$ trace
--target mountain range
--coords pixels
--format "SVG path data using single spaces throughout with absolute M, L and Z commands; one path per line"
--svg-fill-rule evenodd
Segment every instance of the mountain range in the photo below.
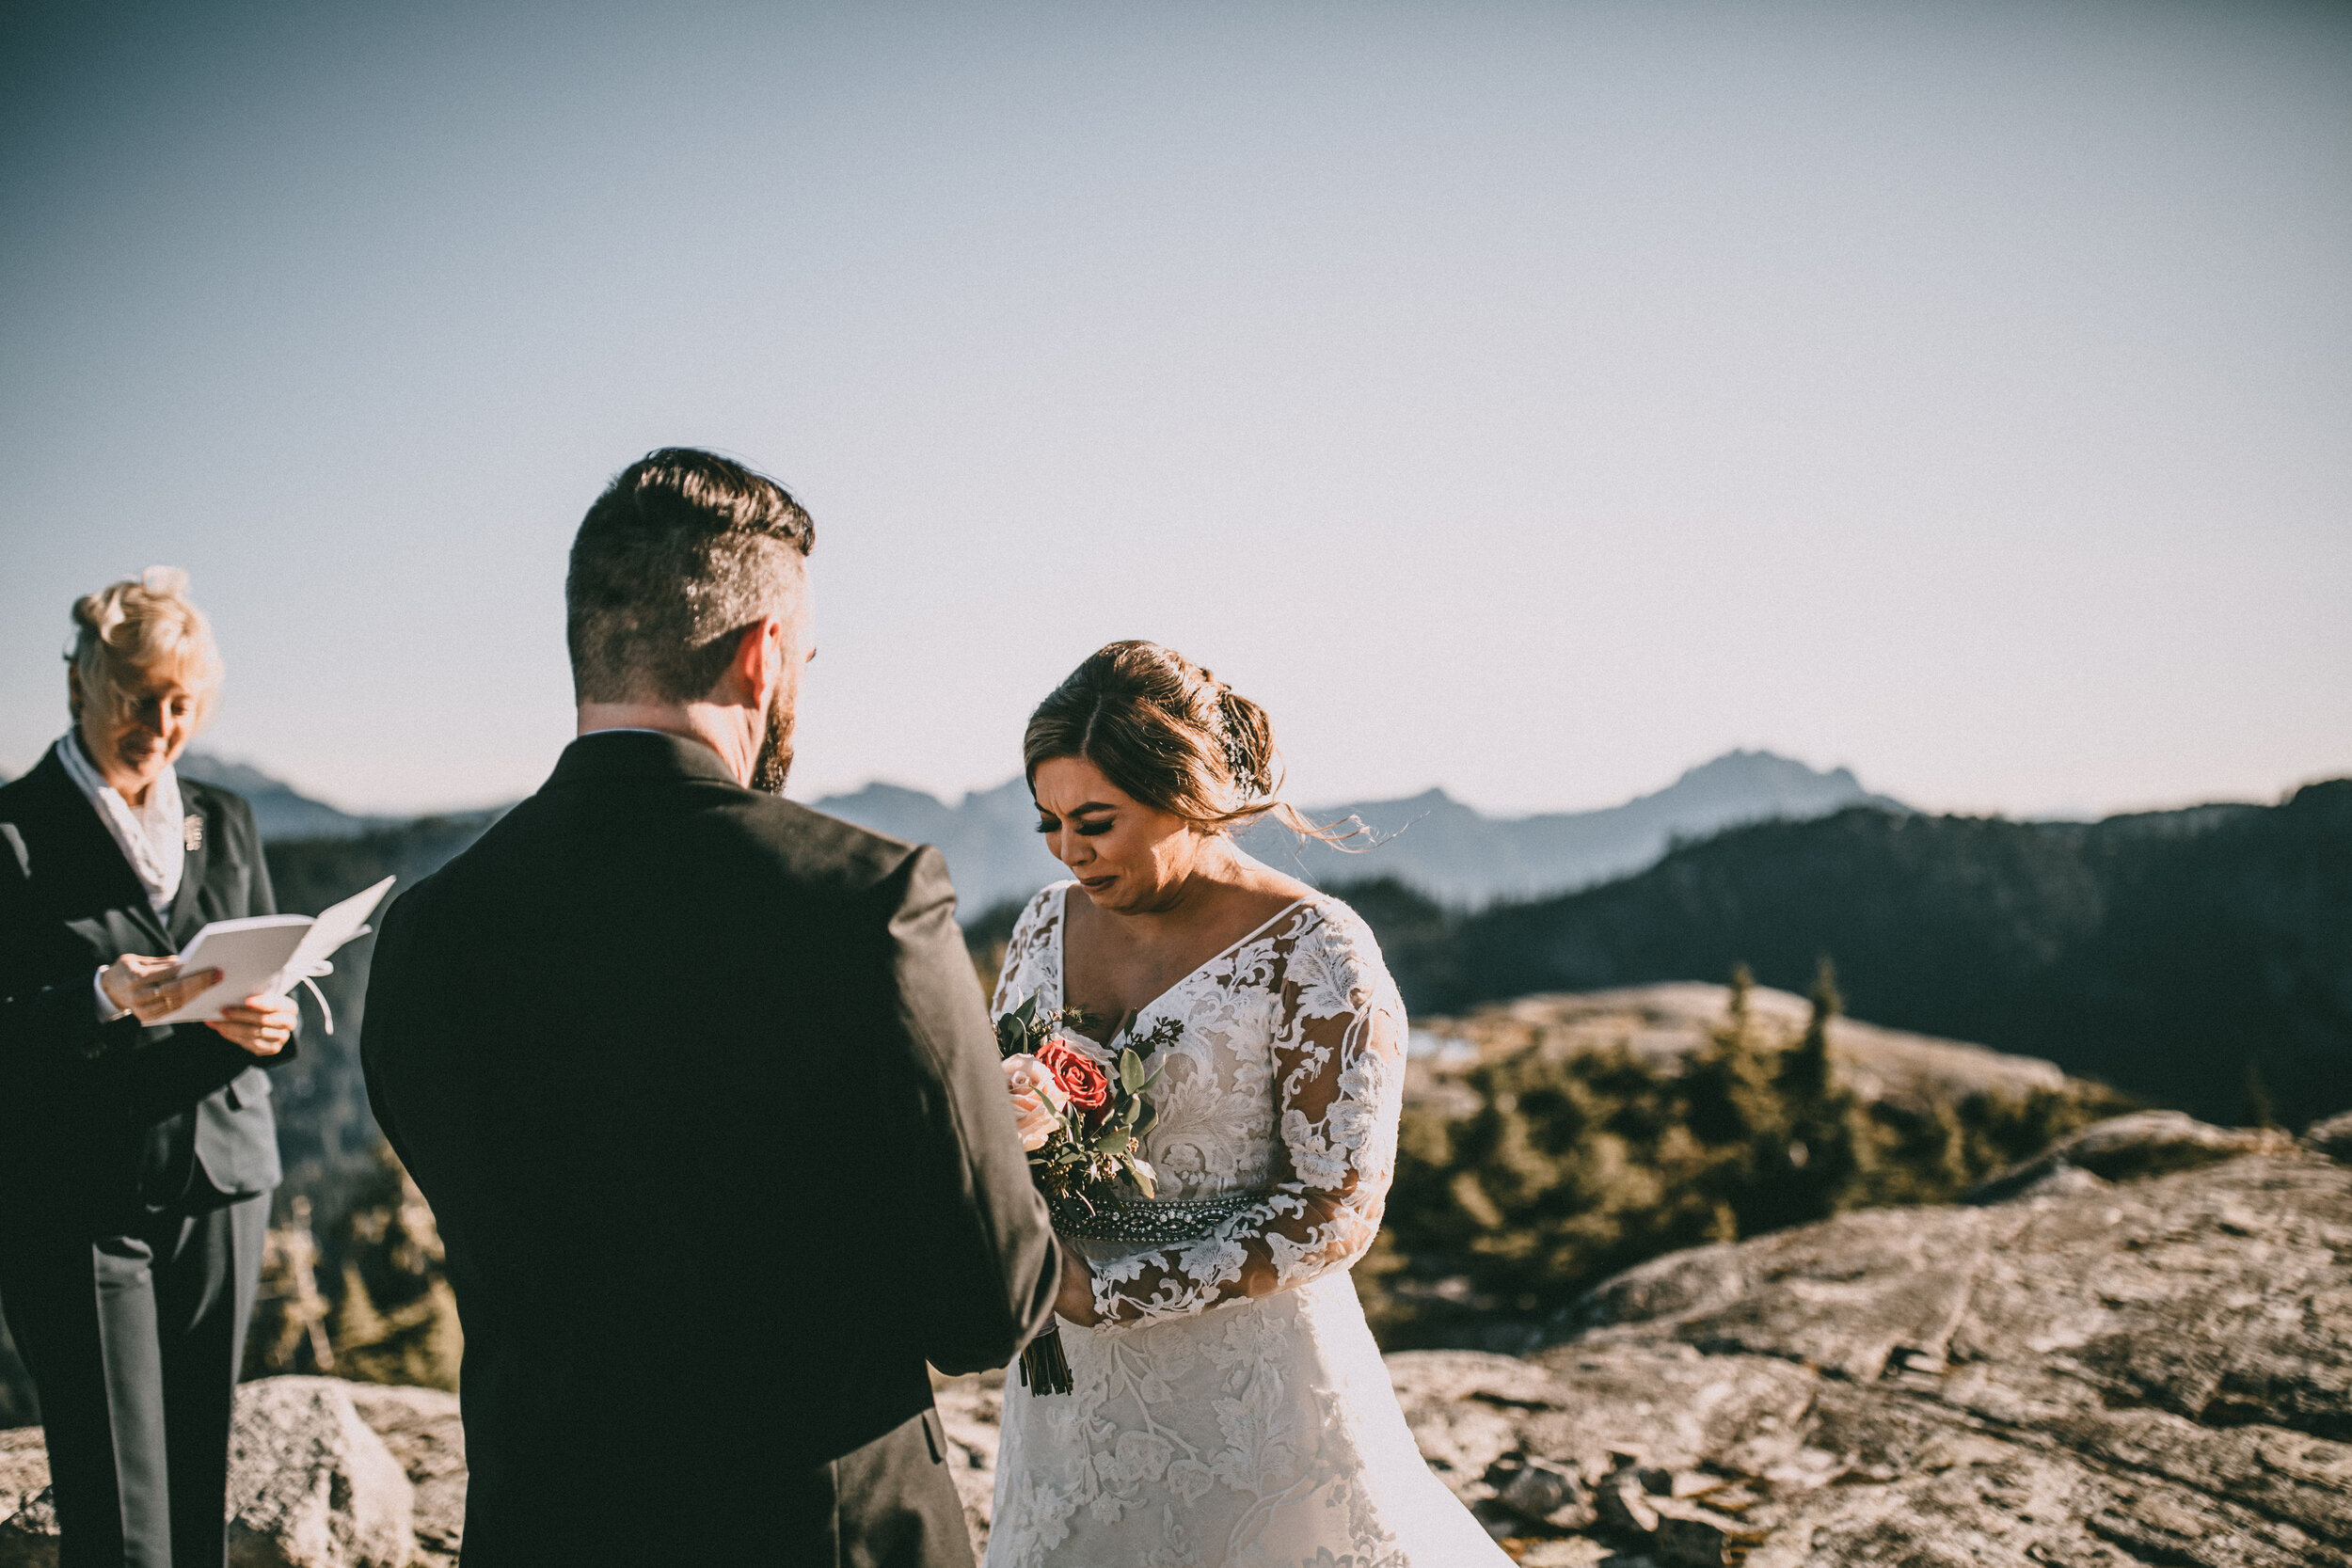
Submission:
M 229 789 L 245 798 L 254 812 L 257 829 L 265 841 L 323 840 L 348 839 L 398 826 L 410 818 L 355 815 L 299 793 L 293 786 L 250 765 L 191 750 L 174 765 L 180 776 Z M 0 783 L 7 783 L 12 775 L 0 770 Z
M 1901 802 L 1867 791 L 1845 767 L 1823 771 L 1765 751 L 1734 751 L 1688 770 L 1668 786 L 1618 806 L 1582 812 L 1492 817 L 1436 788 L 1412 798 L 1318 805 L 1305 814 L 1321 824 L 1360 824 L 1365 832 L 1337 847 L 1265 822 L 1242 834 L 1242 845 L 1260 859 L 1316 884 L 1391 878 L 1450 906 L 1466 908 L 1574 890 L 1635 872 L 1654 863 L 1678 840 L 1702 838 L 1744 822 L 1811 819 L 1856 805 L 1904 813 Z M 946 857 L 965 910 L 976 913 L 1028 895 L 1065 874 L 1035 834 L 1036 815 L 1024 780 L 1017 778 L 950 805 L 926 792 L 880 783 L 812 802 L 815 808 L 894 837 L 938 846 Z
M 1679 841 L 1707 837 L 1732 826 L 1766 820 L 1804 820 L 1858 805 L 1901 814 L 1903 803 L 1867 790 L 1843 767 L 1823 770 L 1765 751 L 1733 751 L 1687 770 L 1670 785 L 1615 807 L 1506 817 L 1486 815 L 1437 788 L 1405 799 L 1354 800 L 1310 807 L 1310 819 L 1357 832 L 1335 844 L 1303 837 L 1275 823 L 1263 823 L 1240 836 L 1250 854 L 1317 885 L 1387 878 L 1408 885 L 1447 906 L 1464 909 L 1572 891 L 1642 870 Z M 1025 781 L 1018 777 L 951 804 L 922 790 L 880 782 L 810 802 L 813 808 L 902 840 L 937 846 L 946 856 L 968 917 L 1020 900 L 1065 875 L 1034 831 L 1037 818 Z M 350 813 L 315 799 L 252 765 L 191 750 L 177 764 L 182 775 L 233 790 L 248 800 L 265 842 L 349 840 L 398 828 L 406 818 Z
M 1815 821 L 1757 823 L 1677 847 L 1647 870 L 1586 891 L 1462 913 L 1390 879 L 1342 890 L 1374 928 L 1414 1015 L 1454 1013 L 1486 1001 L 1722 976 L 1744 962 L 1760 984 L 1803 990 L 1826 957 L 1853 1012 L 1882 1024 L 2033 1056 L 2215 1122 L 2301 1124 L 2352 1105 L 2352 778 L 2307 784 L 2279 806 L 2224 805 L 2114 816 L 2096 823 L 2045 823 L 1851 809 Z
M 298 793 L 293 786 L 249 765 L 193 751 L 183 754 L 175 766 L 181 775 L 234 791 L 246 800 L 254 812 L 257 828 L 264 841 L 348 839 L 395 825 L 405 818 L 357 816 Z

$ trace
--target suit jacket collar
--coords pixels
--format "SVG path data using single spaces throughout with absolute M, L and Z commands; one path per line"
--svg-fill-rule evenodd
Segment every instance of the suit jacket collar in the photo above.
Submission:
M 577 738 L 565 749 L 548 781 L 548 786 L 635 780 L 647 782 L 702 780 L 742 788 L 716 751 L 697 739 L 664 732 L 623 730 L 596 732 Z
M 16 816 L 46 829 L 39 844 L 28 844 L 35 878 L 61 877 L 70 883 L 87 877 L 123 914 L 154 939 L 159 952 L 176 951 L 164 923 L 148 900 L 146 890 L 103 822 L 52 750 L 21 780 L 8 787 L 34 809 Z M 183 874 L 181 899 L 190 898 L 202 874 L 192 860 Z

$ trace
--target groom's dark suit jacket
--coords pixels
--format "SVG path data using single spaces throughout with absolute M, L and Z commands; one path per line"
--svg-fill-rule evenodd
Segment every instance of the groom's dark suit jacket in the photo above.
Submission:
M 362 1047 L 373 1110 L 438 1217 L 467 1338 L 462 1385 L 470 1478 L 464 1547 L 468 1568 L 518 1563 L 961 1564 L 970 1559 L 924 1362 L 954 1373 L 1004 1366 L 1050 1315 L 1059 1259 L 1028 1175 L 941 858 L 737 784 L 708 748 L 671 735 L 612 731 L 574 741 L 543 788 L 389 911 L 373 958 Z

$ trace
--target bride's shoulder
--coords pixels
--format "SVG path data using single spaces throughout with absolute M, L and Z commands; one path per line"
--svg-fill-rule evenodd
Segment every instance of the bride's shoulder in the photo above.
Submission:
M 1372 968 L 1385 968 L 1376 936 L 1368 923 L 1345 901 L 1322 890 L 1310 890 L 1299 905 L 1311 915 L 1312 936 L 1320 947 L 1344 960 L 1352 960 Z
M 1045 962 L 1057 944 L 1056 939 L 1065 906 L 1064 894 L 1075 882 L 1064 879 L 1035 894 L 1022 911 L 1006 938 L 1000 970 L 1000 993 L 1021 982 L 1034 990 L 1038 980 L 1032 972 Z

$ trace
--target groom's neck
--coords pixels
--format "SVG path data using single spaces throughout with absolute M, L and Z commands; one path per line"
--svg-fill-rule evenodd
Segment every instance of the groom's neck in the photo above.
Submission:
M 576 735 L 582 736 L 601 731 L 632 729 L 657 731 L 696 740 L 716 752 L 739 784 L 748 785 L 756 763 L 758 741 L 757 724 L 746 725 L 741 709 L 732 705 L 699 702 L 686 705 L 592 703 L 579 705 Z

